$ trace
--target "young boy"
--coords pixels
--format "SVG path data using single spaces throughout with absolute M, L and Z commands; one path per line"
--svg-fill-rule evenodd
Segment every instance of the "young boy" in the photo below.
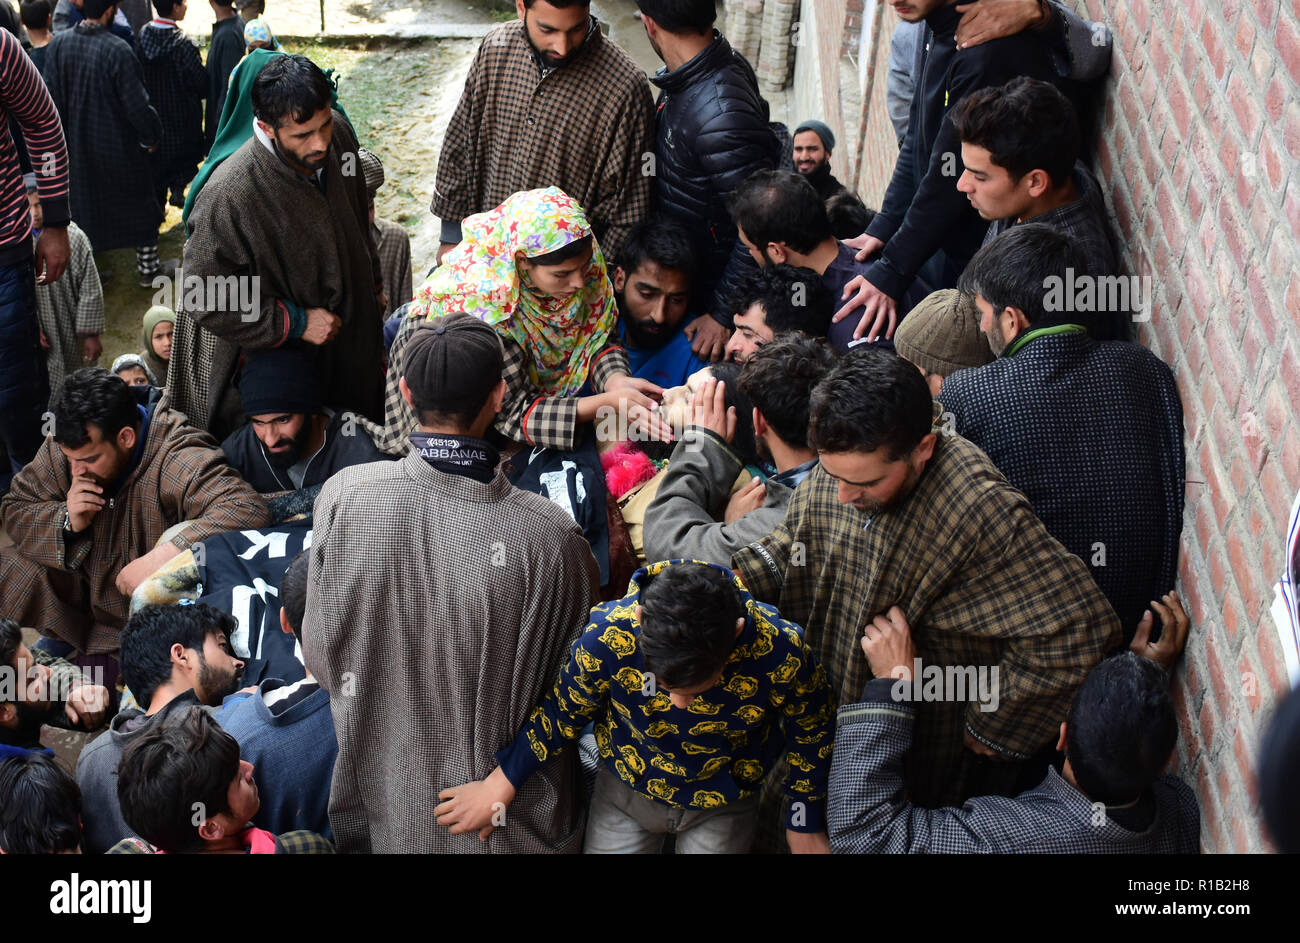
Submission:
M 658 852 L 665 834 L 675 834 L 678 853 L 744 853 L 752 844 L 762 786 L 784 746 L 789 769 L 785 779 L 787 840 L 793 852 L 829 852 L 825 821 L 825 798 L 834 732 L 834 713 L 827 679 L 803 641 L 802 630 L 750 596 L 732 572 L 720 566 L 669 560 L 638 571 L 625 598 L 593 607 L 590 626 L 577 641 L 552 693 L 536 708 L 514 742 L 496 754 L 500 766 L 487 779 L 442 791 L 435 815 L 456 834 L 477 830 L 484 841 L 496 825 L 507 825 L 506 808 L 522 783 L 593 721 L 602 762 L 587 826 L 585 853 Z
M 155 378 L 141 356 L 137 354 L 123 354 L 114 360 L 111 371 L 130 386 L 149 386 L 155 384 Z
M 161 853 L 334 854 L 333 845 L 317 834 L 304 831 L 288 832 L 278 836 L 249 824 L 261 805 L 252 764 L 241 760 L 239 744 L 197 704 L 176 712 L 128 746 L 119 765 L 117 790 L 123 816 L 129 826 Z M 148 853 L 138 840 L 124 839 L 109 849 L 110 854 Z
M 12 620 L 0 618 L 0 755 L 10 755 L 32 750 L 41 750 L 40 729 L 45 724 L 70 729 L 95 730 L 105 721 L 109 707 L 109 690 L 103 685 L 95 684 L 78 667 L 39 648 L 30 650 L 23 642 L 21 628 Z
M 140 31 L 137 41 L 137 54 L 142 66 L 144 83 L 151 103 L 157 110 L 163 126 L 162 142 L 154 155 L 155 187 L 160 203 L 166 205 L 168 189 L 172 205 L 183 208 L 185 191 L 206 151 L 203 124 L 203 102 L 209 90 L 209 80 L 197 43 L 180 29 L 179 22 L 185 17 L 188 6 L 186 0 L 152 0 L 158 15 Z

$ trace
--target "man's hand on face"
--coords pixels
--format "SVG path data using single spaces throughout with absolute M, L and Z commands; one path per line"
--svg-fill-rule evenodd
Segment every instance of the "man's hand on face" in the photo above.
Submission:
M 727 407 L 725 400 L 725 384 L 710 376 L 698 386 L 691 399 L 689 418 L 689 424 L 709 430 L 729 444 L 734 440 L 738 421 L 735 407 Z
M 881 291 L 863 276 L 858 275 L 848 282 L 844 289 L 844 296 L 856 288 L 856 293 L 836 312 L 831 323 L 836 323 L 848 317 L 860 307 L 864 310 L 853 335 L 854 340 L 865 337 L 871 343 L 881 338 L 892 339 L 897 323 L 897 301 Z
M 178 547 L 171 543 L 165 543 L 127 564 L 119 573 L 115 581 L 116 589 L 129 599 L 137 587 L 181 551 Z
M 84 684 L 74 689 L 68 696 L 65 705 L 65 712 L 69 720 L 87 730 L 95 730 L 105 722 L 109 704 L 109 692 L 104 685 Z
M 324 308 L 306 308 L 307 324 L 301 339 L 306 342 L 317 345 L 323 345 L 333 340 L 337 335 L 341 327 L 341 319 Z
M 805 833 L 787 829 L 787 842 L 792 854 L 831 854 L 827 832 Z
M 686 338 L 692 342 L 692 350 L 700 360 L 712 362 L 720 361 L 724 356 L 726 344 L 733 332 L 707 314 L 696 318 L 683 329 Z
M 36 285 L 47 285 L 56 281 L 64 274 L 70 255 L 70 247 L 67 226 L 44 228 L 36 243 L 35 253 Z
M 451 834 L 456 835 L 477 831 L 481 841 L 485 841 L 495 828 L 493 820 L 499 813 L 503 814 L 515 795 L 515 789 L 499 767 L 484 780 L 470 782 L 463 785 L 446 789 L 439 793 L 439 799 L 443 800 L 434 810 L 436 824 L 449 827 Z
M 913 668 L 917 653 L 906 617 L 901 607 L 895 605 L 886 613 L 876 616 L 865 628 L 861 644 L 873 676 L 877 678 L 900 678 L 912 681 Z
M 102 486 L 88 478 L 78 477 L 73 479 L 66 499 L 70 528 L 73 533 L 80 533 L 89 527 L 94 518 L 106 505 Z

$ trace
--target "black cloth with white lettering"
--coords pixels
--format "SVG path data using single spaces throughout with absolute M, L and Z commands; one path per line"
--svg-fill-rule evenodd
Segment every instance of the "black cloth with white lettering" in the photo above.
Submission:
M 201 586 L 200 602 L 209 604 L 234 615 L 239 624 L 231 643 L 237 657 L 246 662 L 241 686 L 257 684 L 268 678 L 276 678 L 291 684 L 305 677 L 306 672 L 295 637 L 282 631 L 280 620 L 281 602 L 279 588 L 286 569 L 296 555 L 310 546 L 313 522 L 309 518 L 257 530 L 223 532 L 201 543 L 196 550 Z
M 499 452 L 493 445 L 485 440 L 463 435 L 422 433 L 417 431 L 410 433 L 409 440 L 413 447 L 430 466 L 445 473 L 462 474 L 484 483 L 491 480 L 500 461 Z

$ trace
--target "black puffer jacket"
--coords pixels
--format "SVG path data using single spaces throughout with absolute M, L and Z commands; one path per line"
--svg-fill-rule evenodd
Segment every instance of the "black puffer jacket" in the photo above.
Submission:
M 716 319 L 730 328 L 732 313 L 724 306 L 742 272 L 754 267 L 726 207 L 726 196 L 753 172 L 778 166 L 781 142 L 768 124 L 769 106 L 760 93 L 752 67 L 716 30 L 713 44 L 672 73 L 663 68 L 650 79 L 661 89 L 656 108 L 656 161 L 654 191 L 656 212 L 678 220 L 697 238 L 704 278 L 695 296 Z

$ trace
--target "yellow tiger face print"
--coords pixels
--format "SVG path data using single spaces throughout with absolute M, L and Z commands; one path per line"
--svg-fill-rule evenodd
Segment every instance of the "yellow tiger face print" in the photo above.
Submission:
M 601 660 L 587 651 L 583 648 L 579 647 L 575 653 L 575 658 L 580 668 L 585 672 L 591 674 L 597 674 L 601 671 L 602 664 Z
M 716 791 L 704 790 L 697 790 L 689 804 L 693 807 L 704 809 L 709 809 L 723 807 L 726 803 L 725 798 L 722 793 Z
M 645 728 L 645 733 L 649 736 L 655 738 L 678 734 L 680 731 L 678 725 L 663 721 L 654 721 Z
M 671 802 L 674 796 L 678 792 L 678 788 L 670 786 L 667 781 L 661 778 L 648 780 L 645 784 L 645 788 L 648 793 L 655 798 L 662 800 Z
M 672 708 L 671 700 L 662 692 L 658 692 L 646 700 L 642 707 L 642 711 L 648 716 L 658 712 L 668 711 Z
M 689 728 L 688 733 L 697 736 L 723 733 L 728 729 L 725 721 L 704 721 L 695 724 Z
M 635 749 L 627 745 L 619 747 L 619 751 L 624 761 L 629 769 L 638 775 L 644 773 L 646 766 L 645 762 Z
M 742 759 L 734 761 L 732 773 L 735 778 L 751 782 L 756 782 L 762 779 L 764 775 L 763 767 L 758 761 L 750 759 Z
M 718 756 L 710 759 L 704 763 L 695 779 L 700 780 L 704 780 L 712 777 L 725 768 L 731 761 L 730 756 Z
M 631 718 L 631 712 L 629 708 L 616 699 L 611 698 L 610 703 L 619 714 L 624 718 L 630 720 Z
M 755 678 L 741 675 L 733 675 L 727 682 L 723 690 L 742 699 L 752 698 L 758 689 L 758 682 Z
M 801 664 L 800 660 L 792 654 L 788 654 L 780 665 L 768 674 L 769 679 L 776 684 L 788 684 L 796 676 Z
M 630 602 L 630 603 L 614 606 L 609 609 L 605 617 L 606 622 L 634 622 L 635 618 L 636 602 Z
M 599 638 L 616 656 L 623 658 L 635 651 L 636 645 L 635 638 L 631 633 L 611 624 Z
M 684 752 L 691 755 L 709 754 L 713 754 L 717 752 L 717 748 L 699 745 L 688 741 L 682 741 L 681 745 Z
M 614 763 L 614 767 L 617 774 L 626 782 L 630 785 L 635 785 L 636 779 L 629 771 L 623 760 L 617 758 Z
M 740 706 L 732 714 L 748 724 L 752 724 L 756 723 L 762 719 L 765 713 L 761 708 L 756 705 L 750 704 Z
M 539 761 L 544 762 L 548 756 L 547 748 L 537 738 L 533 731 L 529 729 L 527 736 L 532 751 Z
M 641 672 L 631 667 L 625 667 L 616 673 L 615 678 L 624 688 L 628 693 L 641 692 L 644 683 L 643 676 Z
M 765 627 L 760 627 L 755 640 L 751 646 L 751 654 L 755 657 L 762 657 L 772 652 L 774 647 L 773 642 L 775 632 L 774 628 L 769 625 Z
M 788 761 L 791 766 L 805 772 L 811 772 L 814 768 L 813 764 L 799 754 L 791 752 L 787 756 Z
M 709 703 L 703 700 L 702 696 L 697 696 L 687 707 L 688 712 L 699 714 L 712 715 L 718 714 L 721 710 L 722 705 L 718 704 Z
M 666 757 L 662 754 L 656 754 L 651 756 L 650 765 L 663 771 L 674 775 L 684 777 L 688 775 L 688 770 L 684 767 L 674 762 Z
M 601 723 L 594 724 L 594 733 L 597 743 L 599 751 L 604 757 L 612 754 L 612 740 L 609 727 L 605 724 Z

